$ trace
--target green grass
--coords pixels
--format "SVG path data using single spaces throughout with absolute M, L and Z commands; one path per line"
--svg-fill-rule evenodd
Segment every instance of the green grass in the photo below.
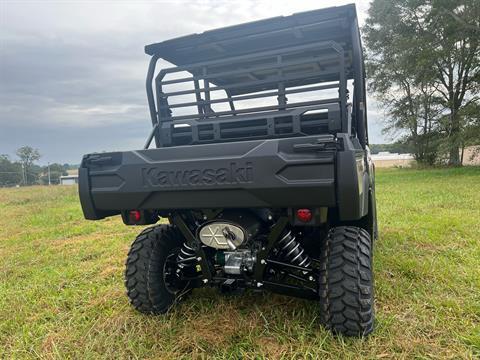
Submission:
M 378 207 L 381 239 L 376 243 L 374 260 L 375 266 L 377 329 L 368 339 L 335 338 L 318 324 L 316 303 L 281 296 L 248 292 L 240 297 L 222 297 L 213 289 L 196 290 L 191 298 L 165 316 L 151 317 L 138 314 L 129 305 L 123 288 L 123 266 L 130 243 L 141 229 L 124 226 L 118 218 L 95 222 L 83 221 L 75 187 L 39 187 L 0 190 L 0 358 L 141 358 L 170 359 L 208 356 L 222 358 L 397 358 L 474 358 L 480 355 L 480 168 L 427 170 L 380 170 L 377 176 Z

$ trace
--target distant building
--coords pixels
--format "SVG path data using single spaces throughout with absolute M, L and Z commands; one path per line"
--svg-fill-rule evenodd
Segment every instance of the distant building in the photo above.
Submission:
M 386 152 L 380 152 L 377 154 L 370 155 L 376 167 L 410 167 L 415 161 L 413 155 L 409 154 L 402 154 Z
M 68 175 L 64 176 L 61 176 L 60 179 L 60 184 L 63 185 L 73 185 L 78 184 L 78 175 Z

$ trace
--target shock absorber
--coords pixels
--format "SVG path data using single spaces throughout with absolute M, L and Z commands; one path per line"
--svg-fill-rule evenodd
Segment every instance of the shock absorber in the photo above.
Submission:
M 311 261 L 309 257 L 294 235 L 291 230 L 287 230 L 283 235 L 279 243 L 280 254 L 283 259 L 288 260 L 292 264 L 303 267 L 308 267 L 311 265 Z
M 178 254 L 177 259 L 178 267 L 181 269 L 192 267 L 193 267 L 196 261 L 196 251 L 185 242 L 184 242 L 180 251 Z

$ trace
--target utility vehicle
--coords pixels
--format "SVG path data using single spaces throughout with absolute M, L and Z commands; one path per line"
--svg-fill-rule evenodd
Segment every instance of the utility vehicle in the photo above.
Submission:
M 334 332 L 352 336 L 362 336 L 372 332 L 374 319 L 372 260 L 372 241 L 377 237 L 374 174 L 368 147 L 365 84 L 361 42 L 354 4 L 277 17 L 177 38 L 146 46 L 145 52 L 151 56 L 146 85 L 152 128 L 143 150 L 89 154 L 84 156 L 79 171 L 79 194 L 85 218 L 93 221 L 120 214 L 126 225 L 154 225 L 143 230 L 132 244 L 126 264 L 125 280 L 128 296 L 135 309 L 148 314 L 164 313 L 195 288 L 213 286 L 227 292 L 245 289 L 264 290 L 318 301 L 320 322 Z M 157 224 L 161 218 L 168 219 L 168 224 Z

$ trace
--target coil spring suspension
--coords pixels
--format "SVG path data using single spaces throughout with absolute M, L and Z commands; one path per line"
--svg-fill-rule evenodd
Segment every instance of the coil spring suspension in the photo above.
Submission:
M 283 236 L 279 242 L 280 254 L 284 259 L 295 265 L 304 267 L 308 267 L 311 265 L 311 261 L 309 257 L 305 252 L 303 248 L 297 240 L 295 236 L 290 229 Z
M 184 242 L 177 257 L 178 267 L 181 269 L 186 268 L 193 267 L 196 261 L 195 256 L 196 258 L 196 253 L 195 249 L 191 248 L 188 244 Z

